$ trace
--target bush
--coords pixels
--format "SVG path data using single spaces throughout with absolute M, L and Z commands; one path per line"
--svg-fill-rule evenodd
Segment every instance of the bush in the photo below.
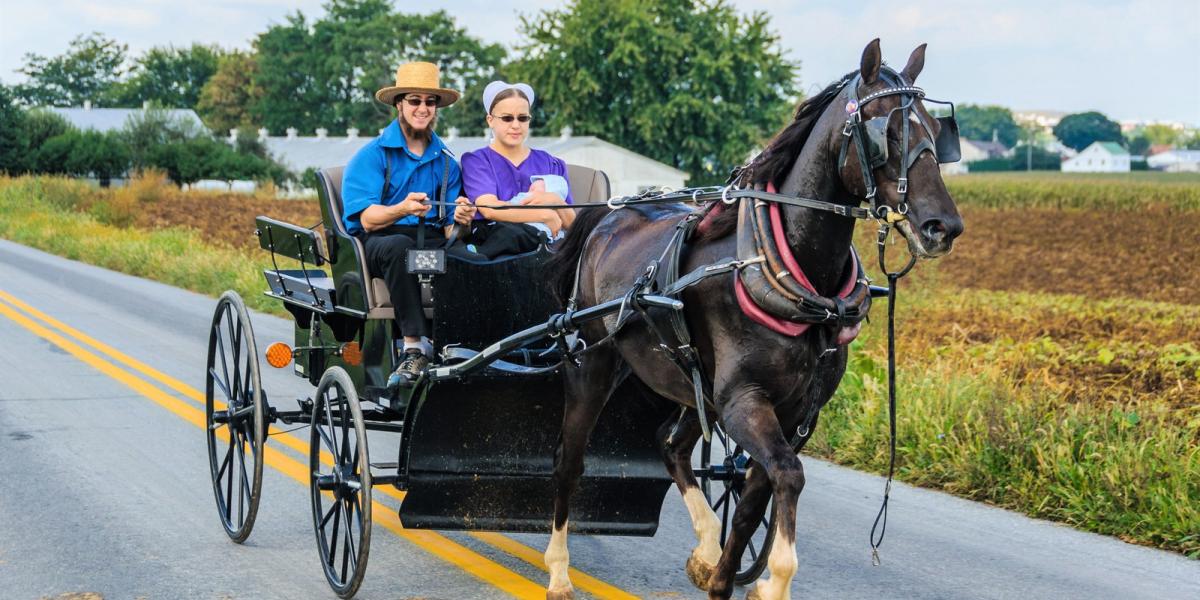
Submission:
M 28 163 L 27 158 L 29 146 L 25 125 L 25 113 L 14 104 L 12 94 L 6 86 L 0 85 L 0 173 L 14 175 L 28 171 Z

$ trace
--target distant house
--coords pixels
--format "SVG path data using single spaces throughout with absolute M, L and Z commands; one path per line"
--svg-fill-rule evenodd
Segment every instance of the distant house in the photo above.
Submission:
M 684 187 L 688 177 L 687 173 L 594 136 L 572 136 L 569 128 L 565 128 L 558 137 L 534 136 L 527 141 L 531 147 L 544 150 L 570 163 L 602 170 L 609 177 L 612 195 L 633 195 L 653 186 Z M 349 129 L 346 136 L 328 136 L 326 130 L 318 128 L 316 137 L 301 137 L 293 127 L 285 136 L 268 136 L 266 130 L 259 130 L 259 139 L 263 141 L 270 155 L 292 172 L 301 173 L 310 168 L 317 169 L 345 165 L 356 152 L 373 138 L 359 135 L 358 129 Z M 441 138 L 453 153 L 460 157 L 465 152 L 482 148 L 490 142 L 487 137 L 460 137 L 452 130 Z M 313 182 L 301 182 L 304 187 L 311 187 Z M 237 137 L 231 131 L 231 138 Z
M 1012 151 L 1003 144 L 997 141 L 984 141 L 963 139 L 961 144 L 963 153 L 963 161 L 966 162 L 991 158 L 999 158 L 1011 156 Z M 968 158 L 968 154 L 967 146 L 971 146 L 979 153 L 973 152 L 972 155 L 978 156 L 980 152 L 983 154 L 981 158 Z
M 1094 142 L 1076 156 L 1063 161 L 1061 169 L 1064 172 L 1130 172 L 1131 155 L 1120 144 L 1113 142 Z
M 90 101 L 85 101 L 82 107 L 63 108 L 59 107 L 45 107 L 45 109 L 61 116 L 73 126 L 81 130 L 95 130 L 101 132 L 113 131 L 123 129 L 130 116 L 142 113 L 149 109 L 148 105 L 144 105 L 142 109 L 116 108 L 93 108 Z M 161 109 L 171 120 L 180 120 L 192 123 L 201 131 L 206 131 L 202 122 L 193 109 Z
M 1169 150 L 1151 155 L 1146 160 L 1148 168 L 1170 172 L 1200 172 L 1200 150 Z

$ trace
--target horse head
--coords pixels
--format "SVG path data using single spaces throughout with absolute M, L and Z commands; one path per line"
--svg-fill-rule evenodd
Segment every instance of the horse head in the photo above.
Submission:
M 922 44 L 913 50 L 904 68 L 898 73 L 882 63 L 879 39 L 874 39 L 863 50 L 858 76 L 849 81 L 843 93 L 846 99 L 843 127 L 831 133 L 833 147 L 840 147 L 838 172 L 842 185 L 854 195 L 871 203 L 876 216 L 895 224 L 907 241 L 912 254 L 920 258 L 934 258 L 950 253 L 955 238 L 963 232 L 963 222 L 941 176 L 939 163 L 958 161 L 957 129 L 952 116 L 936 118 L 927 111 L 923 91 L 915 85 L 924 65 L 926 45 Z

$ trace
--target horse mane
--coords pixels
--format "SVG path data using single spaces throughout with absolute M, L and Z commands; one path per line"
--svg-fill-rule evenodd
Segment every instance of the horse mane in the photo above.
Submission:
M 767 144 L 763 151 L 738 173 L 733 183 L 743 186 L 771 183 L 779 188 L 811 134 L 821 114 L 846 85 L 858 74 L 857 70 L 845 75 L 817 94 L 805 100 L 798 105 L 792 122 L 783 127 Z M 712 218 L 701 239 L 718 239 L 731 233 L 736 225 L 737 211 L 726 210 Z

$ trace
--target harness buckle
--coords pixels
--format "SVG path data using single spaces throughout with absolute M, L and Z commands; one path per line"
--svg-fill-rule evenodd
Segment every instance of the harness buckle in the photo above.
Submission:
M 851 114 L 851 115 L 846 121 L 843 128 L 842 135 L 849 138 L 852 134 L 852 128 L 854 124 L 854 118 L 858 113 L 856 112 Z
M 908 181 L 907 177 L 901 177 L 898 183 L 897 192 L 904 195 L 907 191 L 908 185 Z

